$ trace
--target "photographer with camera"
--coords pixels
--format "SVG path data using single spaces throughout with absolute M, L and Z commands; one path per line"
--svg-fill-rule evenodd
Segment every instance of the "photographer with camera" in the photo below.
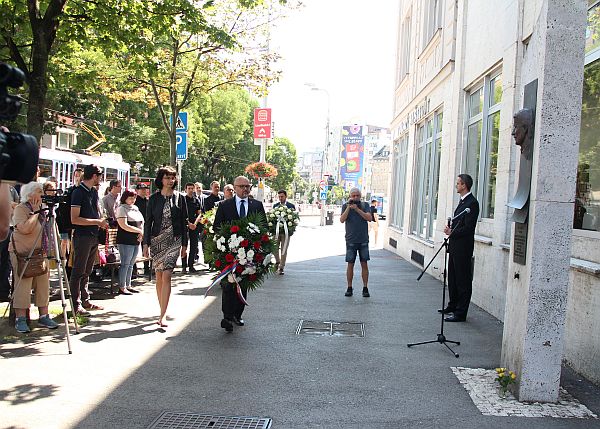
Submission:
M 362 296 L 369 297 L 368 282 L 369 272 L 367 263 L 370 258 L 369 253 L 369 245 L 368 222 L 373 220 L 370 210 L 369 204 L 361 201 L 361 191 L 357 188 L 350 189 L 350 198 L 347 203 L 342 205 L 342 213 L 340 217 L 340 222 L 345 224 L 346 255 L 347 269 L 346 273 L 347 283 L 347 289 L 345 296 L 349 297 L 353 295 L 353 289 L 352 285 L 354 268 L 357 252 L 361 266 L 361 273 L 363 285 Z
M 23 202 L 15 208 L 13 219 L 15 224 L 9 249 L 11 253 L 11 261 L 14 268 L 14 275 L 17 279 L 13 296 L 13 304 L 16 315 L 15 329 L 20 333 L 31 332 L 27 322 L 26 313 L 30 306 L 32 288 L 35 292 L 35 303 L 39 310 L 38 324 L 49 329 L 56 329 L 59 325 L 49 317 L 48 310 L 50 286 L 47 263 L 45 264 L 51 238 L 50 233 L 50 225 L 47 221 L 47 212 L 42 210 L 42 184 L 35 182 L 31 182 L 22 186 L 21 191 L 21 198 Z M 26 267 L 24 262 L 33 250 L 38 251 L 33 254 Z

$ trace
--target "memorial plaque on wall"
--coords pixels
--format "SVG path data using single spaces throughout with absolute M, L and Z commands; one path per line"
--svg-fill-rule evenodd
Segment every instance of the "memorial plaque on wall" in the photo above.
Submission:
M 526 265 L 527 246 L 528 224 L 529 200 L 530 196 L 527 194 L 527 201 L 521 210 L 514 210 L 517 216 L 513 215 L 513 220 L 520 218 L 515 223 L 515 227 L 513 241 L 513 262 L 522 265 Z M 535 129 L 535 116 L 537 101 L 538 80 L 536 79 L 524 86 L 524 92 L 523 109 L 532 109 L 533 115 L 533 124 L 530 132 L 533 133 Z M 535 142 L 535 136 L 531 135 L 533 145 Z M 524 156 L 521 155 L 521 163 L 525 162 Z M 527 189 L 530 190 L 530 183 L 527 183 Z M 535 145 L 531 148 L 535 151 Z M 528 180 L 531 180 L 530 173 Z M 529 165 L 528 169 L 531 169 L 531 165 Z
M 527 264 L 526 263 L 527 238 L 528 230 L 528 223 L 515 223 L 515 227 L 513 241 L 514 250 L 513 251 L 513 262 L 523 265 Z

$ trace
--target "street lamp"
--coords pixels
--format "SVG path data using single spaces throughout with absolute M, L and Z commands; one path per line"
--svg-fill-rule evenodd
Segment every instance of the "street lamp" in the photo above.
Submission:
M 330 134 L 330 94 L 326 89 L 317 87 L 314 83 L 305 83 L 305 86 L 309 87 L 313 91 L 320 91 L 324 92 L 327 96 L 327 110 L 326 133 L 325 147 L 324 149 L 322 158 L 321 167 L 320 180 L 323 180 L 324 169 L 327 162 L 327 157 L 330 146 L 330 140 L 329 142 Z M 325 200 L 321 205 L 321 214 L 320 225 L 323 226 L 325 225 Z

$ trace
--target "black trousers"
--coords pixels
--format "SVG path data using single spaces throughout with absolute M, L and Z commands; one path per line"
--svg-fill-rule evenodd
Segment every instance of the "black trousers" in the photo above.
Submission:
M 189 235 L 188 248 L 188 256 L 187 261 L 182 261 L 184 268 L 187 267 L 192 268 L 199 251 L 199 227 L 194 230 L 188 230 Z
M 472 291 L 472 267 L 471 265 L 472 253 L 467 252 L 461 253 L 449 253 L 448 268 L 448 283 L 449 297 L 448 308 L 454 310 L 455 317 L 466 317 L 468 312 Z
M 89 277 L 92 272 L 93 268 L 98 252 L 98 240 L 96 236 L 92 235 L 74 235 L 72 248 L 73 254 L 73 266 L 69 281 L 71 294 L 74 306 L 79 309 L 82 303 L 86 303 L 90 298 L 88 287 Z
M 241 319 L 242 314 L 244 310 L 245 306 L 239 299 L 236 292 L 236 287 L 235 283 L 230 283 L 225 279 L 221 281 L 222 291 L 222 310 L 224 319 L 232 320 L 234 316 Z M 242 294 L 246 299 L 247 295 L 247 291 L 242 287 Z

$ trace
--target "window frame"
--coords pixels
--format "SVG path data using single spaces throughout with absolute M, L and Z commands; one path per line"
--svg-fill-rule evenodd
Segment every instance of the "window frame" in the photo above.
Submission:
M 489 191 L 488 186 L 491 175 L 490 168 L 491 128 L 489 125 L 489 119 L 497 113 L 502 114 L 502 98 L 496 104 L 490 105 L 490 101 L 493 96 L 492 91 L 492 83 L 498 78 L 502 79 L 502 69 L 497 69 L 487 75 L 481 80 L 466 91 L 466 97 L 465 140 L 463 158 L 463 169 L 466 173 L 473 171 L 468 167 L 469 153 L 469 132 L 471 127 L 481 121 L 481 130 L 478 136 L 479 140 L 479 156 L 477 170 L 477 177 L 473 177 L 474 181 L 472 192 L 480 202 L 481 209 L 479 219 L 494 219 L 494 213 L 490 216 L 490 206 L 488 206 Z M 481 110 L 476 114 L 470 117 L 472 110 L 472 95 L 479 90 L 483 91 L 482 103 Z
M 443 144 L 443 109 L 439 108 L 416 125 L 415 135 L 413 181 L 412 187 L 413 191 L 410 218 L 410 234 L 428 242 L 433 242 L 435 231 L 434 225 L 437 220 L 437 207 L 433 208 L 434 202 L 437 206 L 439 189 L 439 174 L 441 151 L 441 144 Z M 427 205 L 426 220 L 424 211 L 426 203 Z M 436 149 L 440 141 L 440 151 Z M 427 192 L 425 192 L 425 184 L 427 184 Z M 437 165 L 437 175 L 434 171 Z M 424 156 L 420 161 L 420 155 Z M 433 179 L 437 176 L 437 181 Z
M 402 231 L 403 231 L 406 196 L 406 184 L 408 161 L 409 137 L 409 133 L 405 132 L 394 142 L 393 151 L 393 173 L 392 194 L 394 197 L 392 201 L 392 206 L 390 212 L 390 225 Z

